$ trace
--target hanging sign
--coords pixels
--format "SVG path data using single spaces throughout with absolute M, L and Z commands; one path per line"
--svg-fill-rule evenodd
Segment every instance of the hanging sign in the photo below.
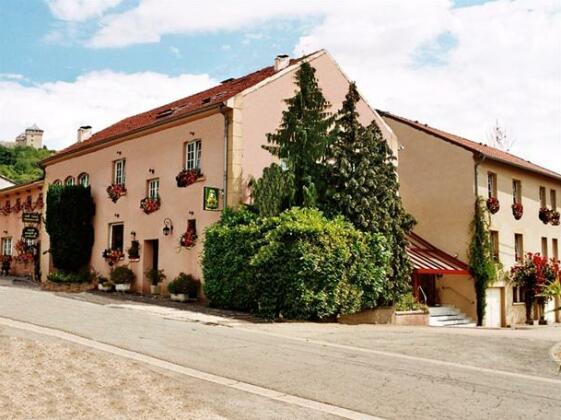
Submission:
M 22 215 L 22 221 L 25 223 L 40 223 L 41 221 L 41 214 L 37 212 L 23 212 Z
M 35 227 L 25 227 L 22 231 L 22 238 L 25 239 L 38 239 L 39 237 L 39 230 Z
M 204 196 L 203 209 L 212 211 L 219 210 L 219 201 L 220 189 L 213 187 L 204 187 Z

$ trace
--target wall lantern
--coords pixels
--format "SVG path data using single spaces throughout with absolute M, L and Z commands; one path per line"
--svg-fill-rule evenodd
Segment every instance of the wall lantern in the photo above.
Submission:
M 164 236 L 169 236 L 173 231 L 173 224 L 171 220 L 172 219 L 167 218 L 165 219 L 164 220 L 164 226 L 162 231 Z
M 135 231 L 131 231 L 130 233 L 132 241 L 133 240 L 137 239 L 136 238 L 136 233 Z

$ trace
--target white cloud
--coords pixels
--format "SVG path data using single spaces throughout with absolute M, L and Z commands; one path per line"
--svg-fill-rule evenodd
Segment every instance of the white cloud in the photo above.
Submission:
M 92 18 L 101 16 L 106 11 L 120 4 L 123 0 L 47 0 L 48 5 L 51 12 L 57 19 L 68 21 L 83 21 Z
M 45 131 L 44 138 L 49 148 L 60 149 L 75 141 L 77 127 L 86 124 L 92 125 L 95 132 L 123 118 L 152 108 L 207 88 L 216 83 L 206 74 L 199 75 L 185 74 L 174 77 L 152 72 L 126 74 L 107 70 L 84 74 L 72 82 L 61 82 L 47 83 L 31 86 L 22 84 L 17 80 L 0 80 L 0 140 L 11 140 L 28 126 L 36 122 Z

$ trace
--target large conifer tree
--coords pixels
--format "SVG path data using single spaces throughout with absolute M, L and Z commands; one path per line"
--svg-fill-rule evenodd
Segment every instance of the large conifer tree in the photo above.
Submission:
M 332 137 L 332 127 L 334 123 L 334 117 L 328 112 L 329 104 L 323 95 L 315 76 L 315 70 L 308 62 L 303 62 L 296 73 L 296 82 L 298 89 L 293 97 L 286 100 L 288 107 L 283 113 L 281 125 L 276 132 L 267 135 L 268 145 L 263 147 L 282 160 L 281 161 L 293 175 L 294 191 L 294 206 L 314 205 L 316 197 L 324 188 L 322 172 L 326 151 Z
M 393 154 L 376 123 L 372 122 L 367 128 L 360 124 L 357 106 L 360 96 L 354 83 L 352 83 L 342 107 L 337 116 L 337 137 L 329 149 L 329 158 L 326 162 L 326 178 L 328 185 L 324 209 L 331 215 L 342 214 L 358 228 L 364 231 L 380 233 L 385 237 L 392 256 L 391 265 L 385 297 L 388 303 L 397 300 L 410 286 L 411 267 L 406 252 L 407 236 L 414 224 L 414 220 L 404 209 L 398 193 L 399 188 Z

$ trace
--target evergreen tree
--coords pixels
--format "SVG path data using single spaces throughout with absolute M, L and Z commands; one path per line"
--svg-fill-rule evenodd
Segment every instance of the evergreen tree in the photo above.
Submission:
M 369 232 L 381 233 L 386 239 L 387 245 L 391 252 L 390 269 L 385 297 L 387 301 L 382 303 L 391 303 L 410 288 L 411 266 L 406 252 L 407 236 L 416 222 L 404 209 L 398 193 L 399 187 L 393 153 L 375 122 L 365 128 L 360 124 L 357 103 L 361 99 L 353 82 L 337 117 L 337 137 L 330 148 L 326 168 L 326 177 L 328 184 L 324 208 L 327 213 L 333 215 L 341 214 L 354 224 L 358 229 Z
M 292 172 L 283 170 L 279 165 L 273 163 L 272 165 L 264 169 L 263 175 L 260 179 L 252 181 L 251 185 L 253 202 L 260 216 L 264 217 L 277 216 L 283 211 L 291 207 L 294 201 L 294 181 Z
M 294 180 L 294 206 L 313 205 L 325 187 L 322 174 L 323 164 L 328 146 L 332 138 L 332 127 L 335 119 L 328 111 L 329 105 L 322 92 L 315 76 L 315 69 L 308 63 L 304 61 L 300 66 L 295 76 L 298 89 L 293 97 L 286 100 L 288 107 L 283 113 L 281 125 L 275 133 L 268 133 L 267 138 L 269 145 L 263 147 L 281 160 L 288 170 L 292 172 Z

